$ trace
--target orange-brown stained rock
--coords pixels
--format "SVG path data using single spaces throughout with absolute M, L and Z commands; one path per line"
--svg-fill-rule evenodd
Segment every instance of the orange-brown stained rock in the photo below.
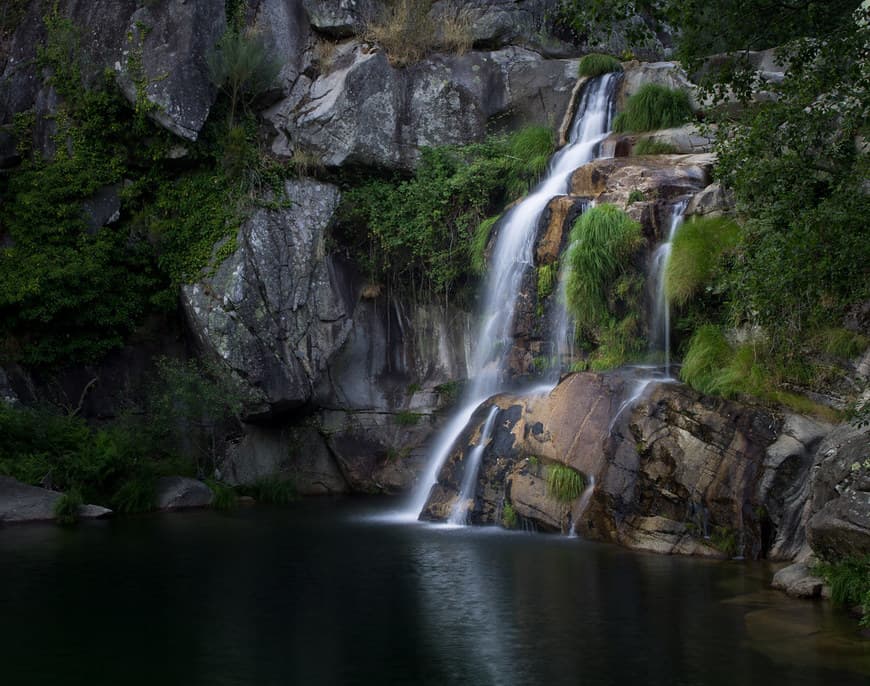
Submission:
M 548 207 L 549 211 L 549 222 L 543 234 L 539 239 L 536 248 L 536 263 L 539 265 L 552 264 L 557 261 L 565 232 L 569 230 L 566 224 L 569 214 L 576 204 L 577 199 L 566 196 L 558 196 L 551 201 Z

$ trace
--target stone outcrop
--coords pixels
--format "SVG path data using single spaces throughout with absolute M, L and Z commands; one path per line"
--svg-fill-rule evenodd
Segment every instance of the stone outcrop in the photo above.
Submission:
M 870 555 L 870 427 L 858 428 L 845 425 L 825 437 L 818 449 L 812 482 L 811 515 L 807 525 L 807 539 L 814 552 L 821 558 Z
M 624 70 L 616 100 L 616 108 L 618 112 L 624 108 L 626 101 L 646 84 L 653 84 L 676 90 L 682 90 L 688 93 L 690 97 L 690 102 L 694 110 L 702 109 L 696 95 L 696 86 L 691 82 L 682 68 L 674 62 L 643 62 L 631 61 L 623 64 Z
M 210 80 L 206 60 L 208 52 L 214 49 L 226 29 L 225 3 L 221 0 L 166 0 L 159 8 L 146 5 L 136 10 L 130 18 L 122 60 L 115 63 L 119 85 L 127 98 L 134 106 L 141 97 L 150 103 L 149 116 L 168 130 L 185 139 L 196 140 L 218 92 Z
M 176 476 L 158 478 L 156 485 L 155 506 L 157 510 L 170 510 L 207 507 L 213 502 L 214 494 L 204 482 L 194 479 Z
M 384 53 L 351 41 L 337 47 L 329 71 L 316 79 L 301 100 L 293 95 L 266 113 L 279 133 L 272 151 L 288 154 L 299 149 L 320 159 L 326 166 L 360 165 L 393 168 L 411 168 L 419 161 L 419 147 L 467 143 L 483 139 L 490 121 L 502 128 L 513 128 L 526 123 L 546 124 L 561 120 L 575 82 L 576 60 L 544 60 L 536 53 L 516 47 L 492 52 L 474 52 L 459 56 L 436 55 L 402 69 L 391 67 Z
M 733 213 L 735 205 L 733 192 L 722 187 L 720 182 L 716 181 L 694 195 L 688 205 L 685 212 L 685 216 L 719 216 Z
M 771 584 L 773 588 L 780 590 L 793 597 L 800 598 L 818 598 L 822 596 L 825 581 L 814 575 L 810 564 L 806 562 L 797 562 L 777 571 L 774 576 Z
M 57 501 L 64 495 L 58 492 L 25 484 L 7 476 L 0 476 L 0 523 L 20 523 L 38 521 L 50 521 L 55 519 L 55 508 Z M 95 505 L 83 505 L 78 508 L 78 518 L 101 518 L 111 515 L 112 511 L 106 508 Z
M 380 8 L 377 0 L 303 0 L 304 7 L 313 28 L 318 31 L 334 38 L 345 38 L 362 33 L 365 27 L 366 21 L 373 17 Z
M 340 197 L 337 187 L 309 180 L 286 182 L 283 196 L 274 198 L 276 207 L 264 207 L 254 212 L 239 231 L 236 251 L 217 268 L 213 276 L 183 288 L 183 305 L 191 327 L 203 348 L 223 361 L 246 385 L 250 398 L 249 414 L 267 414 L 299 406 L 308 401 L 331 356 L 343 345 L 350 331 L 354 298 L 340 264 L 325 253 L 325 229 L 330 223 Z

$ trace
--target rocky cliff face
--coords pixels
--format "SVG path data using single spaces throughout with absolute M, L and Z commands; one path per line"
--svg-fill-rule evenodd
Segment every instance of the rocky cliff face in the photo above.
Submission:
M 469 520 L 476 524 L 503 524 L 506 504 L 518 515 L 522 524 L 549 531 L 575 532 L 584 537 L 647 551 L 721 557 L 737 556 L 789 560 L 801 553 L 807 539 L 815 552 L 866 552 L 870 537 L 867 516 L 866 464 L 855 470 L 856 458 L 868 446 L 868 433 L 847 426 L 839 429 L 798 415 L 779 415 L 761 407 L 702 395 L 680 384 L 652 382 L 640 394 L 637 382 L 620 374 L 580 374 L 567 375 L 548 396 L 497 396 L 478 411 L 444 465 L 424 511 L 425 519 L 445 520 L 457 498 L 467 456 L 479 440 L 480 428 L 492 405 L 499 407 L 494 433 L 486 447 Z M 568 502 L 559 501 L 547 487 L 547 471 L 554 465 L 564 465 L 584 475 L 589 489 Z

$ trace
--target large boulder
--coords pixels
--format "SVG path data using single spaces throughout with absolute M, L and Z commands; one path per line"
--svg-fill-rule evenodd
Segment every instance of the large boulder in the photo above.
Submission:
M 37 521 L 49 521 L 55 519 L 55 506 L 63 494 L 58 492 L 25 484 L 10 477 L 0 476 L 0 523 L 19 523 Z M 83 505 L 78 508 L 78 518 L 102 518 L 112 514 L 112 510 L 96 505 Z
M 301 100 L 295 94 L 266 113 L 279 133 L 272 150 L 289 154 L 298 148 L 321 159 L 327 166 L 360 165 L 391 168 L 412 168 L 420 158 L 420 147 L 467 143 L 483 139 L 489 122 L 497 117 L 499 126 L 512 129 L 523 124 L 548 124 L 560 121 L 567 106 L 576 77 L 576 60 L 544 60 L 536 53 L 516 47 L 488 53 L 473 52 L 460 56 L 436 55 L 401 70 L 390 65 L 385 54 L 351 41 L 336 48 L 330 71 L 317 78 Z
M 624 64 L 623 78 L 620 83 L 616 99 L 616 108 L 618 112 L 624 108 L 626 101 L 646 84 L 654 84 L 674 90 L 683 90 L 689 94 L 692 107 L 696 110 L 702 109 L 697 97 L 697 87 L 691 82 L 682 68 L 676 62 L 643 62 L 631 61 Z
M 266 205 L 255 211 L 239 230 L 236 251 L 217 268 L 213 275 L 182 289 L 182 301 L 189 325 L 202 347 L 225 363 L 246 385 L 250 401 L 248 414 L 271 414 L 300 406 L 307 402 L 333 354 L 342 346 L 350 332 L 354 298 L 349 283 L 336 259 L 326 254 L 325 233 L 341 198 L 337 187 L 310 180 L 286 181 L 283 196 L 275 196 L 273 206 Z
M 155 507 L 160 510 L 172 510 L 207 507 L 213 502 L 214 495 L 210 488 L 203 482 L 195 479 L 177 476 L 158 478 L 156 486 Z
M 376 0 L 303 0 L 303 4 L 312 27 L 318 31 L 334 38 L 346 38 L 363 32 L 367 21 L 374 17 L 381 3 Z
M 861 556 L 870 554 L 870 449 L 870 427 L 857 428 L 849 425 L 845 425 L 828 435 L 819 447 L 812 483 L 812 514 L 807 526 L 807 535 L 810 546 L 819 557 L 826 559 L 835 559 L 847 556 Z
M 196 140 L 218 92 L 210 80 L 206 59 L 209 52 L 214 49 L 226 29 L 225 3 L 221 0 L 167 0 L 159 5 L 147 4 L 134 12 L 130 19 L 123 59 L 115 64 L 119 85 L 130 103 L 141 107 L 140 98 L 150 103 L 149 116 L 165 128 L 183 138 Z

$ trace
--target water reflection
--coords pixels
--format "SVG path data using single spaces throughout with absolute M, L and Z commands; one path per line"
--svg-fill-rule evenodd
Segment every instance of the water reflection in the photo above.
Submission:
M 205 513 L 138 518 L 64 531 L 47 526 L 0 530 L 0 651 L 4 684 L 185 684 L 506 684 L 709 684 L 762 683 L 866 685 L 870 667 L 870 643 L 855 640 L 855 623 L 830 606 L 789 600 L 765 589 L 769 573 L 757 564 L 711 562 L 633 553 L 569 538 L 466 528 L 449 531 L 437 526 L 377 524 L 361 520 L 359 501 L 310 503 L 287 509 L 258 508 L 229 514 Z

